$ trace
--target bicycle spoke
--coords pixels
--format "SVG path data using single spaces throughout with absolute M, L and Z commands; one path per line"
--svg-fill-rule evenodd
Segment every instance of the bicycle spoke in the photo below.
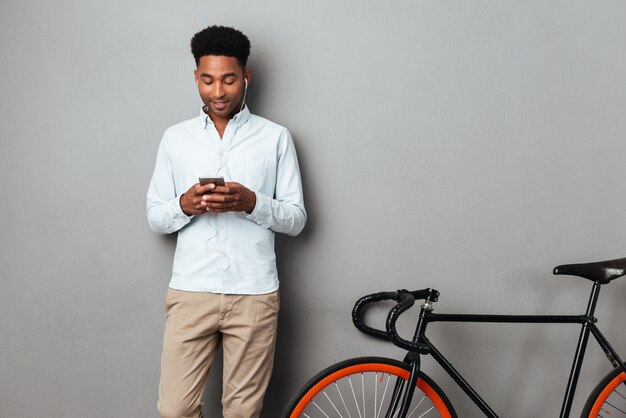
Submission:
M 382 398 L 381 399 L 380 407 L 376 414 L 376 418 L 379 418 L 384 402 L 386 395 L 387 390 L 391 376 L 392 375 L 388 375 L 387 378 L 386 384 L 384 389 Z
M 366 412 L 365 403 L 365 390 L 364 379 L 364 375 L 365 374 L 361 373 L 362 392 L 363 406 L 363 418 L 366 418 L 365 410 Z
M 606 400 L 606 404 L 607 404 L 616 410 L 622 413 L 622 414 L 626 414 L 626 412 L 623 410 L 614 405 L 607 401 Z
M 374 394 L 374 418 L 376 418 L 377 404 L 377 400 L 378 382 L 378 374 L 377 371 L 374 375 L 374 383 L 375 387 Z
M 344 418 L 343 417 L 335 405 L 330 398 L 326 392 L 323 392 L 323 393 L 328 400 L 339 416 L 340 418 Z
M 405 381 L 401 379 L 397 379 L 396 382 L 396 388 L 394 389 L 394 393 L 395 405 L 392 410 L 393 414 L 390 418 L 394 418 L 398 415 L 399 411 L 399 405 L 403 388 L 404 390 Z
M 313 405 L 317 407 L 322 414 L 324 414 L 325 417 L 330 418 L 319 406 L 315 401 L 312 401 Z
M 352 392 L 354 399 L 355 405 L 356 405 L 359 416 L 359 418 L 362 418 L 358 403 L 352 382 L 350 378 L 348 378 L 350 386 L 352 390 Z
M 423 417 L 435 408 L 433 407 L 429 408 L 428 410 L 418 417 L 418 418 L 422 418 Z
M 341 400 L 347 414 L 348 414 L 348 418 L 351 418 L 351 415 L 348 409 L 344 399 L 337 383 L 335 382 L 334 384 L 336 388 Z
M 419 407 L 422 403 L 424 401 L 425 397 L 422 397 L 422 398 L 415 407 L 407 418 L 410 418 Z M 423 416 L 424 414 L 421 415 Z M 421 416 L 420 417 L 417 418 L 420 418 Z
M 626 400 L 626 397 L 623 395 L 617 390 L 616 390 L 612 393 L 615 393 L 621 397 L 621 398 Z

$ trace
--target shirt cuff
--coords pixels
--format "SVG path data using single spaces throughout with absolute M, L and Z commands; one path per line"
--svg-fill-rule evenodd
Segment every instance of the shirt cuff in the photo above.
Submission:
M 191 221 L 193 215 L 189 216 L 184 213 L 180 204 L 180 195 L 168 201 L 166 205 L 168 213 L 174 227 L 177 230 L 181 228 Z
M 269 229 L 272 223 L 272 213 L 271 209 L 272 203 L 272 199 L 258 192 L 255 192 L 256 196 L 256 202 L 255 207 L 251 213 L 246 216 L 249 219 L 253 221 L 259 225 L 265 228 Z

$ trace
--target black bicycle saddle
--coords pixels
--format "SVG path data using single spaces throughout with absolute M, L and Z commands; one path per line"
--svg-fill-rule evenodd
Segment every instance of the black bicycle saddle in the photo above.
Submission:
M 626 274 L 626 258 L 617 259 L 597 262 L 574 264 L 561 265 L 554 268 L 553 273 L 556 275 L 570 275 L 582 277 L 593 281 L 597 281 L 603 284 L 608 284 L 609 282 Z

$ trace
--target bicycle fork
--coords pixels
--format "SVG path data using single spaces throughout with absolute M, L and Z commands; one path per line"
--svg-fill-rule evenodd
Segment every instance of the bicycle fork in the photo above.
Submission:
M 385 418 L 405 418 L 407 415 L 417 383 L 420 366 L 420 361 L 419 354 L 410 352 L 406 355 L 405 362 L 410 362 L 411 366 L 411 370 L 408 381 L 398 377 L 395 383 L 389 407 L 385 416 Z
M 406 418 L 410 406 L 417 382 L 421 364 L 419 353 L 410 351 L 405 357 L 404 362 L 410 364 L 411 368 L 408 382 L 401 378 L 397 378 L 394 388 L 389 408 L 386 414 L 385 418 Z M 412 342 L 416 343 L 424 333 L 425 323 L 424 318 L 432 309 L 432 301 L 427 299 L 421 309 L 415 333 Z

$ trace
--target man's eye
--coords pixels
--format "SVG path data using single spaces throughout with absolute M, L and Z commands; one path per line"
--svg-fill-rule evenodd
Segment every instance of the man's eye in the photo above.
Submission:
M 234 80 L 227 80 L 223 82 L 227 85 L 232 85 L 234 82 Z

